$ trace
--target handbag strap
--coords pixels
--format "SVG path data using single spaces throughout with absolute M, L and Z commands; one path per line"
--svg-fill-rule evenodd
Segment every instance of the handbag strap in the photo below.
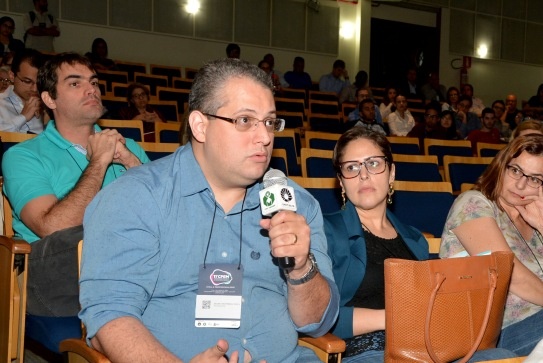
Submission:
M 495 269 L 489 268 L 490 284 L 486 309 L 483 321 L 478 335 L 474 343 L 469 351 L 459 363 L 464 363 L 468 361 L 476 351 L 482 340 L 488 324 L 492 306 L 494 294 L 497 284 L 497 272 Z M 430 326 L 433 307 L 439 290 L 446 278 L 444 275 L 438 272 L 436 275 L 436 284 L 430 296 L 429 306 L 428 306 L 425 325 L 425 342 L 428 353 L 434 362 L 439 363 L 441 362 L 435 353 L 430 340 Z

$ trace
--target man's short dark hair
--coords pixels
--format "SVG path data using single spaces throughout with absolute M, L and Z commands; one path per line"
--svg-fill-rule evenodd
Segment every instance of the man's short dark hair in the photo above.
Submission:
M 472 97 L 465 95 L 461 95 L 459 98 L 458 102 L 461 103 L 459 102 L 465 101 L 469 101 L 470 105 L 470 108 L 473 104 L 473 101 Z
M 495 115 L 495 113 L 493 109 L 489 107 L 487 107 L 483 109 L 481 113 L 481 118 L 484 118 L 487 113 L 489 113 Z
M 473 93 L 474 90 L 472 85 L 468 83 L 464 84 L 463 83 L 463 87 L 467 87 L 470 88 L 471 92 Z
M 226 53 L 227 57 L 229 57 L 231 52 L 235 50 L 239 50 L 237 51 L 241 52 L 240 46 L 238 44 L 234 43 L 231 43 L 227 45 L 226 49 Z
M 64 52 L 66 53 L 61 53 L 54 56 L 45 63 L 38 71 L 37 84 L 38 90 L 40 94 L 43 92 L 48 92 L 52 99 L 56 99 L 57 95 L 57 91 L 56 89 L 58 81 L 58 77 L 57 70 L 64 64 L 74 65 L 79 64 L 85 66 L 93 72 L 95 73 L 94 68 L 88 58 L 74 52 Z
M 39 69 L 41 68 L 44 62 L 44 58 L 42 54 L 36 50 L 27 48 L 17 52 L 16 53 L 12 61 L 11 70 L 15 75 L 20 71 L 20 67 L 23 62 L 27 62 L 33 67 Z
M 304 62 L 305 64 L 305 59 L 303 57 L 297 56 L 294 58 L 294 62 Z
M 345 62 L 343 60 L 339 59 L 337 60 L 333 63 L 333 67 L 334 69 L 339 68 L 343 68 L 344 70 L 345 66 Z
M 501 104 L 505 109 L 505 102 L 502 100 L 495 100 L 492 104 L 492 108 L 497 104 Z
M 442 110 L 440 103 L 437 101 L 434 100 L 430 102 L 425 106 L 425 114 L 427 114 L 429 110 L 435 110 L 439 116 Z
M 360 112 L 361 111 L 362 111 L 364 105 L 369 103 L 373 105 L 371 106 L 375 106 L 375 105 L 374 101 L 370 98 L 365 98 L 360 102 L 358 107 Z
M 242 60 L 230 58 L 226 58 L 209 62 L 202 67 L 197 73 L 192 85 L 189 97 L 189 114 L 193 111 L 197 110 L 203 113 L 216 114 L 217 110 L 223 106 L 224 98 L 221 94 L 227 91 L 223 89 L 228 81 L 233 78 L 247 78 L 268 89 L 273 93 L 273 84 L 270 76 L 255 65 Z M 190 127 L 188 127 L 187 132 L 190 140 L 191 134 Z

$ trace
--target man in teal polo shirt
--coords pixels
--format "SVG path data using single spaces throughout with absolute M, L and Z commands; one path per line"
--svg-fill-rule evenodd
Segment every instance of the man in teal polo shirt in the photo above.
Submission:
M 122 175 L 128 169 L 149 161 L 144 151 L 133 140 L 125 139 L 115 130 L 102 130 L 95 124 L 103 113 L 97 74 L 88 60 L 77 53 L 64 53 L 55 56 L 39 70 L 37 82 L 39 93 L 52 119 L 43 133 L 32 139 L 14 146 L 5 153 L 2 165 L 4 180 L 4 190 L 13 208 L 13 225 L 16 235 L 32 244 L 29 266 L 28 295 L 27 312 L 32 315 L 51 317 L 76 316 L 79 309 L 78 294 L 76 252 L 77 243 L 82 237 L 82 222 L 85 209 L 101 188 Z

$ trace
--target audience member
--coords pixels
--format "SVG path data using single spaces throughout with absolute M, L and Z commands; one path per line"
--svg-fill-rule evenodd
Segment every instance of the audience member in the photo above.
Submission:
M 443 112 L 447 110 L 455 112 L 459 111 L 457 106 L 459 101 L 460 91 L 455 87 L 450 87 L 447 91 L 446 95 L 446 99 L 443 103 L 441 108 Z
M 523 115 L 521 111 L 517 107 L 517 96 L 513 94 L 509 94 L 506 98 L 505 102 L 506 106 L 505 120 L 511 130 L 514 130 L 519 123 L 523 120 Z
M 0 66 L 0 93 L 2 93 L 11 85 L 13 85 L 13 81 L 11 76 L 10 74 L 11 70 L 10 67 L 6 66 Z M 1 105 L 1 100 L 0 103 Z
M 375 103 L 372 96 L 370 89 L 366 87 L 362 87 L 357 90 L 356 96 L 356 100 L 357 106 L 348 116 L 348 121 L 359 121 L 360 117 L 359 107 L 361 102 L 365 99 L 370 98 L 374 103 L 375 115 L 374 117 L 377 123 L 383 126 L 383 122 L 381 116 L 379 108 Z
M 341 362 L 350 363 L 357 362 L 384 363 L 385 330 L 385 292 L 383 263 L 386 258 L 400 258 L 412 260 L 424 260 L 429 258 L 428 243 L 420 231 L 399 221 L 387 208 L 387 204 L 391 204 L 394 190 L 395 169 L 392 154 L 388 140 L 380 134 L 356 127 L 351 129 L 341 136 L 334 150 L 333 161 L 342 189 L 344 204 L 343 210 L 324 216 L 324 227 L 328 243 L 328 252 L 332 260 L 334 277 L 340 290 L 340 310 L 338 320 L 331 332 L 346 340 L 346 350 Z M 477 352 L 469 362 L 474 362 L 516 356 L 512 353 L 498 348 Z
M 465 139 L 471 131 L 480 129 L 482 125 L 481 121 L 477 115 L 469 111 L 472 105 L 472 98 L 468 96 L 463 95 L 459 98 L 458 107 L 458 111 L 456 114 L 455 124 L 456 122 L 456 128 L 460 135 L 460 139 Z
M 446 139 L 446 133 L 445 129 L 441 127 L 440 122 L 440 107 L 439 103 L 434 101 L 429 103 L 425 107 L 424 122 L 418 122 L 407 135 L 409 137 L 415 137 L 419 138 L 421 147 L 423 146 L 423 139 L 427 138 L 438 139 Z
M 127 88 L 127 100 L 129 106 L 120 110 L 119 114 L 121 119 L 130 120 L 139 120 L 143 121 L 143 124 L 145 136 L 145 141 L 154 141 L 155 139 L 154 134 L 156 122 L 162 122 L 166 121 L 164 117 L 159 110 L 156 109 L 149 105 L 150 93 L 148 87 L 140 83 L 132 83 Z
M 359 119 L 355 121 L 348 121 L 346 124 L 346 130 L 354 126 L 357 127 L 363 127 L 386 136 L 386 132 L 383 125 L 378 123 L 375 117 L 376 114 L 375 105 L 372 99 L 367 98 L 358 103 L 359 115 Z
M 385 136 L 365 129 L 355 127 L 343 134 L 336 145 L 333 156 L 333 163 L 341 185 L 344 204 L 341 211 L 324 216 L 324 226 L 336 284 L 340 287 L 340 314 L 332 332 L 346 341 L 345 362 L 353 361 L 366 362 L 383 361 L 385 320 L 384 271 L 382 267 L 385 259 L 391 257 L 423 260 L 428 258 L 428 243 L 421 233 L 413 227 L 402 224 L 387 208 L 387 203 L 391 205 L 395 173 L 390 145 Z
M 385 89 L 385 94 L 382 102 L 379 106 L 380 113 L 382 120 L 386 121 L 386 120 L 390 113 L 395 111 L 395 100 L 398 93 L 397 88 L 393 86 L 387 86 Z
M 500 131 L 501 136 L 506 139 L 510 137 L 512 132 L 509 125 L 506 121 L 506 113 L 505 111 L 506 107 L 504 101 L 500 100 L 497 100 L 492 103 L 492 108 L 494 111 L 496 119 L 496 126 Z
M 298 56 L 294 58 L 293 65 L 293 70 L 285 73 L 284 77 L 290 88 L 300 89 L 304 89 L 309 90 L 312 86 L 312 81 L 310 75 L 304 71 L 305 66 L 305 62 L 304 58 Z
M 4 54 L 4 55 L 1 60 L 0 65 L 1 66 L 7 66 L 10 68 L 11 68 L 12 62 L 15 55 L 15 52 L 11 52 Z
M 482 100 L 481 99 L 474 96 L 474 90 L 472 85 L 468 83 L 462 85 L 462 95 L 465 95 L 472 98 L 472 106 L 469 110 L 469 111 L 474 113 L 479 117 L 481 117 L 482 113 L 482 112 L 485 107 Z
M 405 96 L 400 94 L 395 97 L 395 111 L 388 116 L 388 124 L 391 136 L 406 136 L 411 130 L 415 126 L 415 121 L 409 110 L 407 108 L 407 100 Z
M 455 120 L 456 114 L 452 111 L 447 110 L 441 112 L 440 117 L 440 125 L 443 130 L 443 139 L 448 140 L 455 140 L 459 139 L 459 135 L 456 129 L 456 124 Z
M 24 239 L 33 245 L 30 257 L 28 280 L 27 320 L 31 318 L 76 316 L 79 310 L 78 287 L 77 244 L 83 235 L 81 225 L 85 208 L 101 188 L 124 174 L 125 170 L 149 161 L 145 153 L 133 140 L 125 139 L 115 130 L 102 130 L 95 124 L 103 112 L 97 76 L 88 59 L 76 53 L 63 53 L 53 57 L 38 71 L 38 89 L 45 104 L 54 117 L 48 124 L 44 132 L 31 140 L 12 146 L 4 155 L 2 166 L 4 181 L 4 190 L 13 208 L 13 227 L 16 237 Z M 58 340 L 52 349 L 57 350 L 59 341 L 67 337 L 55 336 Z M 81 324 L 75 319 L 76 327 Z
M 431 72 L 427 79 L 427 83 L 422 86 L 421 90 L 425 103 L 428 103 L 432 101 L 436 101 L 441 102 L 445 100 L 446 89 L 444 85 L 440 84 L 439 74 L 436 72 Z
M 338 97 L 342 90 L 350 85 L 348 73 L 345 66 L 345 61 L 338 59 L 333 64 L 333 69 L 331 73 L 323 75 L 320 79 L 319 84 L 319 90 L 322 92 L 332 92 L 337 93 Z
M 36 84 L 37 80 L 38 70 L 43 64 L 43 60 L 42 56 L 39 52 L 32 49 L 24 49 L 16 54 L 13 61 L 9 78 L 13 85 L 8 86 L 6 90 L 0 94 L 0 131 L 40 134 L 43 131 L 45 114 L 43 108 L 42 102 L 39 96 Z
M 26 47 L 38 50 L 44 52 L 54 52 L 54 46 L 53 44 L 54 38 L 60 35 L 58 20 L 48 13 L 48 0 L 33 0 L 34 9 L 23 15 L 23 25 L 25 32 L 24 38 Z
M 412 67 L 407 70 L 406 78 L 401 85 L 400 90 L 403 94 L 405 94 L 407 98 L 420 99 L 422 98 L 422 93 L 418 81 L 417 71 L 416 67 Z
M 356 92 L 359 88 L 366 87 L 368 80 L 368 73 L 362 70 L 356 74 L 354 83 L 344 88 L 341 92 L 339 98 L 339 103 L 348 102 L 356 102 Z
M 537 93 L 529 99 L 528 104 L 529 107 L 539 107 L 539 108 L 543 107 L 543 84 L 540 84 L 537 90 Z M 1 23 L 1 18 L 0 21 Z
M 241 50 L 239 45 L 235 43 L 229 43 L 226 48 L 226 54 L 227 58 L 234 58 L 238 59 L 240 58 Z
M 497 346 L 512 351 L 520 356 L 528 355 L 539 341 L 543 338 L 543 327 L 541 323 L 543 316 L 543 270 L 539 261 L 543 261 L 543 247 L 541 235 L 543 231 L 543 197 L 541 192 L 543 169 L 543 135 L 533 134 L 518 137 L 496 155 L 473 189 L 457 197 L 448 215 L 442 238 L 440 257 L 452 257 L 464 251 L 473 256 L 491 251 L 509 251 L 516 254 L 502 324 L 502 330 Z
M 522 136 L 533 133 L 542 134 L 543 134 L 543 124 L 541 121 L 535 120 L 527 120 L 522 122 L 516 127 L 511 136 L 511 140 L 512 140 L 520 136 Z
M 2 46 L 2 51 L 0 55 L 3 57 L 8 53 L 15 52 L 19 52 L 25 48 L 24 43 L 20 40 L 14 38 L 13 35 L 15 28 L 15 22 L 11 17 L 5 16 L 0 18 L 0 42 Z
M 312 351 L 297 345 L 298 331 L 319 337 L 332 327 L 338 312 L 338 294 L 328 257 L 319 204 L 307 191 L 292 184 L 298 212 L 281 211 L 269 219 L 262 219 L 259 194 L 272 152 L 274 133 L 283 129 L 285 120 L 276 119 L 272 85 L 268 76 L 254 65 L 241 61 L 224 59 L 205 64 L 194 79 L 189 100 L 190 142 L 171 155 L 132 171 L 103 190 L 86 210 L 84 223 L 85 237 L 81 281 L 81 317 L 88 330 L 87 338 L 93 346 L 114 361 L 188 361 L 223 338 L 229 343 L 230 362 L 245 361 L 289 362 L 318 360 Z M 222 322 L 221 328 L 203 327 L 216 308 L 225 304 L 229 326 Z M 227 294 L 203 297 L 213 292 L 224 292 L 223 284 L 217 291 L 209 281 L 214 272 L 232 277 Z M 282 276 L 274 257 L 292 256 L 295 260 L 294 268 Z M 209 302 L 213 310 L 206 309 L 205 302 Z
M 282 72 L 281 72 L 275 68 L 275 60 L 273 54 L 269 53 L 264 56 L 263 60 L 264 60 L 269 64 L 272 77 L 276 77 L 279 81 L 281 87 L 289 87 L 289 85 L 285 80 Z
M 99 71 L 104 70 L 116 70 L 117 68 L 115 62 L 111 59 L 108 58 L 108 46 L 106 42 L 103 38 L 95 38 L 92 43 L 91 52 L 88 52 L 84 55 L 91 60 L 92 65 L 95 69 Z
M 495 126 L 496 120 L 494 112 L 492 108 L 484 108 L 482 112 L 481 121 L 482 119 L 482 125 L 480 129 L 471 131 L 467 136 L 467 140 L 471 141 L 473 154 L 476 155 L 477 153 L 477 142 L 497 144 L 501 142 L 500 138 L 501 138 L 499 130 Z
M 273 72 L 269 64 L 266 60 L 262 60 L 258 63 L 258 67 L 264 71 L 271 79 L 274 87 L 274 91 L 280 91 L 282 88 L 278 75 L 274 73 Z

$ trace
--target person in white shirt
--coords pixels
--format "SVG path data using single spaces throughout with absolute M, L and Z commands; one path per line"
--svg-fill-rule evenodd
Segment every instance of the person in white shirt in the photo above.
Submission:
M 407 108 L 407 100 L 405 96 L 401 94 L 396 96 L 395 103 L 396 111 L 388 116 L 388 123 L 391 136 L 406 136 L 411 130 L 414 126 L 415 122 L 413 117 Z
M 25 32 L 25 44 L 26 48 L 30 48 L 45 52 L 55 52 L 53 42 L 55 37 L 60 35 L 58 20 L 48 13 L 48 0 L 33 0 L 34 9 L 27 13 L 23 14 L 23 25 Z
M 16 54 L 13 60 L 9 77 L 13 84 L 0 94 L 0 131 L 27 133 L 33 133 L 37 134 L 43 131 L 43 121 L 46 116 L 38 92 L 36 83 L 37 79 L 38 69 L 43 65 L 43 58 L 40 52 L 31 49 L 27 49 Z

